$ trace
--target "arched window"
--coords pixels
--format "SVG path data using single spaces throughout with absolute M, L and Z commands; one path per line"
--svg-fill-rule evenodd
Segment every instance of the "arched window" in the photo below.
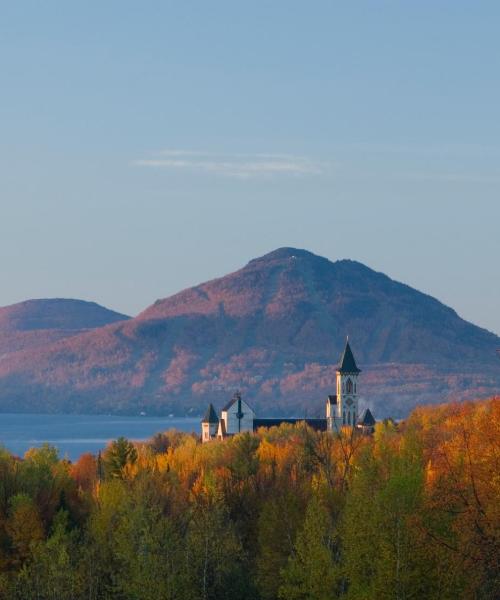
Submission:
M 352 394 L 353 390 L 353 384 L 351 379 L 349 378 L 347 381 L 346 387 L 346 391 L 348 394 Z
M 351 414 L 352 413 L 348 412 L 348 423 L 350 426 L 351 422 Z
M 356 390 L 356 383 L 354 383 L 354 393 L 356 394 L 357 393 Z
M 345 410 L 343 413 L 343 424 L 344 424 L 346 423 Z

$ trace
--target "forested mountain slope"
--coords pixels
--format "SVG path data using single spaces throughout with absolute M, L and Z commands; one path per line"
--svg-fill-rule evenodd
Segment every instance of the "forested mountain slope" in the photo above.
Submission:
M 442 401 L 452 395 L 456 398 L 483 397 L 500 389 L 500 366 L 494 350 L 500 346 L 499 337 L 460 318 L 455 311 L 435 299 L 352 260 L 329 261 L 304 250 L 282 248 L 250 262 L 239 271 L 189 289 L 155 303 L 133 319 L 112 324 L 58 342 L 4 356 L 0 363 L 0 409 L 95 412 L 102 411 L 198 414 L 210 402 L 220 406 L 237 387 L 260 414 L 322 415 L 324 396 L 332 391 L 335 368 L 347 335 L 362 371 L 362 396 L 378 415 L 402 416 L 417 403 Z
M 0 308 L 0 356 L 23 349 L 46 345 L 51 342 L 78 334 L 90 329 L 94 329 L 112 323 L 129 319 L 127 316 L 108 309 L 95 303 L 80 300 L 55 298 L 56 299 L 33 299 Z

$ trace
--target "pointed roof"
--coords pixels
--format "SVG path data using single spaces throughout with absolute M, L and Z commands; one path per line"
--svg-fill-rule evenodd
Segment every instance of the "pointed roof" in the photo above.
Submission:
M 360 416 L 357 421 L 357 425 L 369 427 L 373 427 L 376 423 L 376 422 L 369 408 L 366 408 Z
M 361 372 L 357 366 L 351 349 L 349 343 L 348 339 L 347 339 L 345 348 L 340 361 L 340 366 L 336 369 L 341 373 L 356 373 L 356 374 Z
M 241 396 L 238 396 L 238 394 L 236 394 L 230 399 L 232 400 L 228 401 L 224 406 L 223 405 L 222 412 L 229 410 L 230 407 L 236 402 L 237 402 L 239 398 L 241 401 Z
M 212 404 L 210 403 L 204 416 L 202 420 L 202 423 L 207 423 L 214 424 L 219 422 L 219 420 Z
M 245 404 L 252 413 L 255 414 L 255 412 L 251 406 L 246 401 L 242 399 L 241 393 L 238 390 L 233 396 L 230 401 L 226 403 L 227 404 L 223 406 L 222 411 L 223 412 L 227 411 L 238 401 L 244 402 Z

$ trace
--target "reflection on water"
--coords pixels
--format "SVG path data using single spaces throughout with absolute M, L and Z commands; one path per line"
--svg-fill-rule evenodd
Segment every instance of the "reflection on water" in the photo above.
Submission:
M 121 436 L 134 440 L 146 440 L 156 433 L 174 428 L 187 432 L 194 431 L 199 434 L 200 418 L 136 417 L 129 417 L 82 415 L 0 414 L 0 443 L 13 453 L 22 456 L 28 448 L 42 445 L 45 441 L 57 447 L 61 456 L 75 461 L 81 453 L 88 452 L 95 453 L 104 448 L 109 441 Z

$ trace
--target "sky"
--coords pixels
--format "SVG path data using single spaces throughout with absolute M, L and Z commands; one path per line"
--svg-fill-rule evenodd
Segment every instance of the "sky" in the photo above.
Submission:
M 68 297 L 87 299 L 134 316 L 160 297 L 240 268 L 251 259 L 282 246 L 301 247 L 331 259 L 352 258 L 438 298 L 467 319 L 500 334 L 500 74 L 499 3 L 478 1 L 362 2 L 258 0 L 254 2 L 188 1 L 29 2 L 0 2 L 0 307 L 29 298 Z

